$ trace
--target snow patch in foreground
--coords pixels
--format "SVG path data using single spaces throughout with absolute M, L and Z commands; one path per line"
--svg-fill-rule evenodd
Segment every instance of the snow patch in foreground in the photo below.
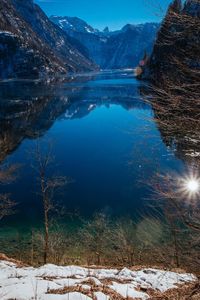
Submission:
M 142 269 L 138 271 L 133 271 L 126 268 L 122 270 L 114 269 L 100 269 L 84 268 L 76 266 L 72 266 L 62 267 L 54 265 L 46 265 L 39 268 L 27 267 L 17 267 L 15 263 L 4 261 L 0 261 L 0 300 L 7 300 L 11 299 L 22 300 L 30 300 L 34 299 L 41 300 L 89 300 L 93 299 L 102 300 L 111 300 L 108 294 L 116 293 L 125 299 L 129 296 L 131 300 L 135 298 L 145 300 L 149 298 L 148 289 L 152 289 L 156 291 L 164 292 L 170 289 L 175 288 L 179 285 L 197 280 L 192 274 L 182 274 L 155 269 Z

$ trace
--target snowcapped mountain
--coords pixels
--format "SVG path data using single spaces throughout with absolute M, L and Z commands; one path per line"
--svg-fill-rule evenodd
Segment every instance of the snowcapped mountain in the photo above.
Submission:
M 77 17 L 67 17 L 51 16 L 50 19 L 61 28 L 66 31 L 71 30 L 76 32 L 89 33 L 95 33 L 99 31 L 93 28 L 93 27 L 89 25 L 84 21 Z
M 77 41 L 70 37 L 57 26 L 51 22 L 38 5 L 34 4 L 32 0 L 0 0 L 0 78 L 8 78 L 12 77 L 23 78 L 35 78 L 42 77 L 45 75 L 55 75 L 55 73 L 65 73 L 68 71 L 77 71 L 92 70 L 98 67 L 85 57 L 86 52 L 83 46 Z
M 87 56 L 91 59 L 103 69 L 130 68 L 137 66 L 138 61 L 144 53 L 144 51 L 151 52 L 159 26 L 157 23 L 150 23 L 135 25 L 128 24 L 118 31 L 109 31 L 108 26 L 102 31 L 98 31 L 79 18 L 53 16 L 49 18 L 67 33 L 67 34 L 76 39 L 87 49 Z

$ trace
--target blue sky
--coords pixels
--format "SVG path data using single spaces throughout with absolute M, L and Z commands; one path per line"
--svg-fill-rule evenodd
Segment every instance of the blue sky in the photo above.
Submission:
M 40 5 L 47 15 L 74 16 L 80 17 L 86 21 L 95 28 L 102 29 L 107 25 L 112 30 L 118 29 L 128 23 L 140 23 L 152 21 L 157 21 L 161 20 L 171 0 L 35 0 L 36 3 Z

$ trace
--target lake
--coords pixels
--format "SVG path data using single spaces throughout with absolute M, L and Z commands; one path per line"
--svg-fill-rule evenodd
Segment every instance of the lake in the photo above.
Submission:
M 43 218 L 41 201 L 38 194 L 37 173 L 33 167 L 34 161 L 32 153 L 38 142 L 44 152 L 50 142 L 54 159 L 49 173 L 69 177 L 71 182 L 55 195 L 55 202 L 61 204 L 68 212 L 89 218 L 96 212 L 103 212 L 112 216 L 133 216 L 138 218 L 144 214 L 148 214 L 151 197 L 149 186 L 152 176 L 159 171 L 166 172 L 171 170 L 179 172 L 184 169 L 184 162 L 177 156 L 174 148 L 166 144 L 154 117 L 154 112 L 150 104 L 145 103 L 140 92 L 145 83 L 137 81 L 134 77 L 132 69 L 113 72 L 104 72 L 73 76 L 60 83 L 43 83 L 28 81 L 9 81 L 0 83 L 0 160 L 2 164 L 19 164 L 18 178 L 14 183 L 0 186 L 1 192 L 9 192 L 12 199 L 17 202 L 17 213 L 2 220 L 2 228 L 28 228 L 39 225 Z

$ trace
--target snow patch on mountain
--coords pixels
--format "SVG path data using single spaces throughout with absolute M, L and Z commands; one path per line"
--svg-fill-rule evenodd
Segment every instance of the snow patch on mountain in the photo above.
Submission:
M 89 25 L 84 21 L 77 17 L 69 17 L 67 16 L 63 17 L 55 16 L 51 16 L 50 19 L 61 28 L 66 31 L 69 30 L 86 33 L 95 33 L 99 31 L 95 29 L 93 27 Z
M 159 26 L 157 23 L 147 23 L 135 25 L 131 24 L 127 24 L 120 30 L 114 31 L 110 31 L 108 27 L 101 31 L 95 29 L 84 21 L 78 18 L 72 17 L 63 17 L 54 16 L 50 17 L 51 21 L 57 25 L 69 35 L 79 41 L 87 50 L 87 57 L 104 69 L 134 68 L 146 51 L 150 54 L 154 43 Z

